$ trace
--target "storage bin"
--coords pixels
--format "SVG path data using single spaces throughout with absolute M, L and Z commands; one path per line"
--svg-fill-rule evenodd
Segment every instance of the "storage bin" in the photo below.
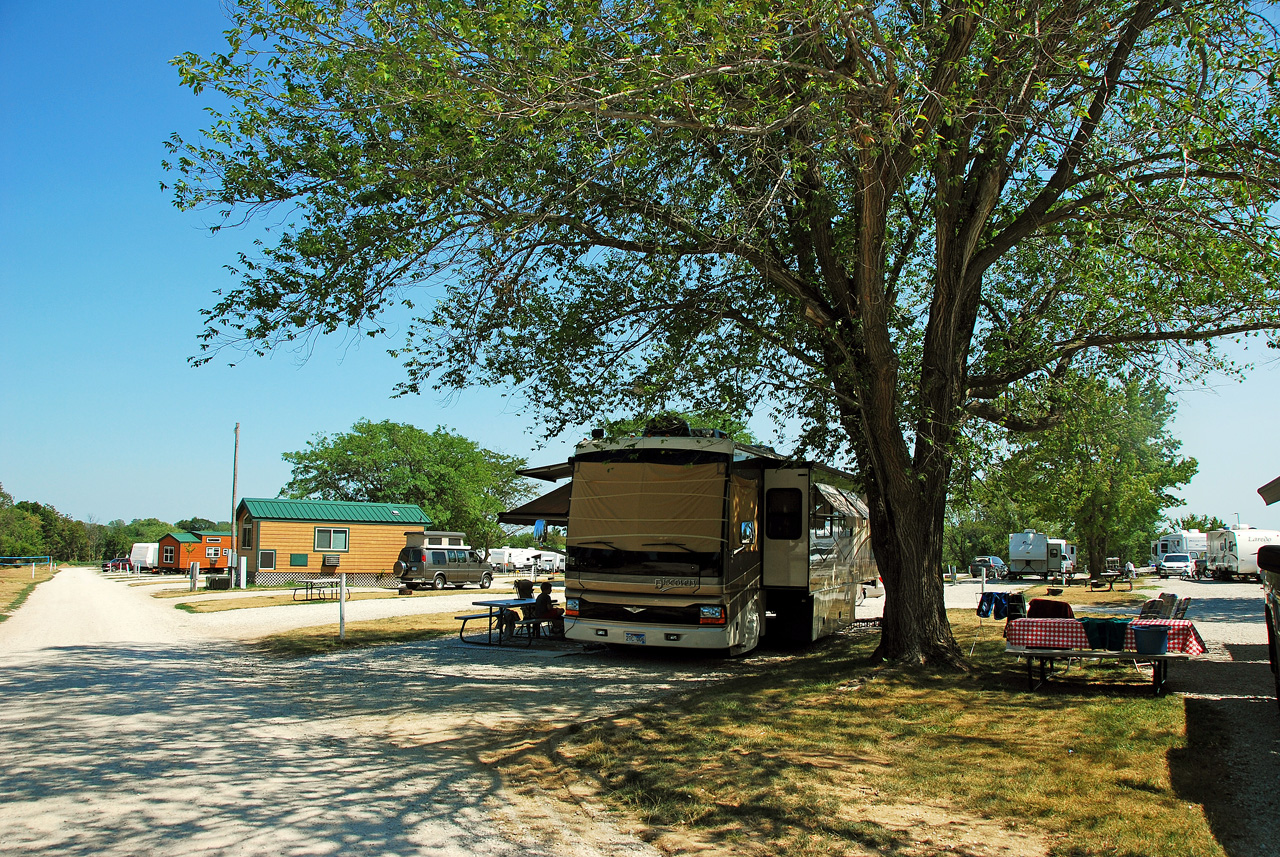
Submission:
M 1167 653 L 1168 641 L 1168 628 L 1161 626 L 1134 626 L 1135 650 L 1140 654 L 1159 655 Z

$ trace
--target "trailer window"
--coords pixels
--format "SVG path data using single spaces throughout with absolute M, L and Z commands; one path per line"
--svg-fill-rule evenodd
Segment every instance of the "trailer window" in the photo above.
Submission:
M 438 565 L 440 566 L 447 565 L 447 555 L 444 550 L 431 551 L 431 561 L 432 565 Z
M 801 538 L 803 522 L 803 492 L 797 488 L 775 488 L 766 491 L 766 536 L 771 539 L 780 540 L 796 540 Z

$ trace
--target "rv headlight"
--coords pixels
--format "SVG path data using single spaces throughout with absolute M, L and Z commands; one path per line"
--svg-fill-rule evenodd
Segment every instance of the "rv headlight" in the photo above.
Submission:
M 714 624 L 721 625 L 725 624 L 726 618 L 725 609 L 723 605 L 701 605 L 699 608 L 699 624 Z
M 565 605 L 565 616 L 579 616 L 580 603 L 579 598 L 573 597 L 575 598 L 566 598 Z

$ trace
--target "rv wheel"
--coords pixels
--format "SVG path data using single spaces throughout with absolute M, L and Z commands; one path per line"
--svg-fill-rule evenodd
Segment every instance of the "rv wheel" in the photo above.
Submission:
M 741 633 L 739 645 L 730 647 L 730 656 L 740 656 L 748 653 L 758 646 L 763 623 L 758 598 L 754 598 L 748 605 L 741 619 L 740 629 Z
M 437 574 L 433 581 L 433 589 L 438 590 L 443 590 L 446 585 L 446 579 L 443 575 Z

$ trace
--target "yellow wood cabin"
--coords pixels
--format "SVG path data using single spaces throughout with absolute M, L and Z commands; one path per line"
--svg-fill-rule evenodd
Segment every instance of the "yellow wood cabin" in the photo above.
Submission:
M 375 585 L 380 579 L 394 583 L 394 564 L 406 541 L 406 532 L 421 532 L 431 523 L 420 507 L 411 504 L 365 503 L 338 501 L 244 498 L 237 507 L 236 523 L 238 555 L 247 558 L 248 579 L 253 583 L 272 584 L 334 576 L 343 571 L 351 585 Z

